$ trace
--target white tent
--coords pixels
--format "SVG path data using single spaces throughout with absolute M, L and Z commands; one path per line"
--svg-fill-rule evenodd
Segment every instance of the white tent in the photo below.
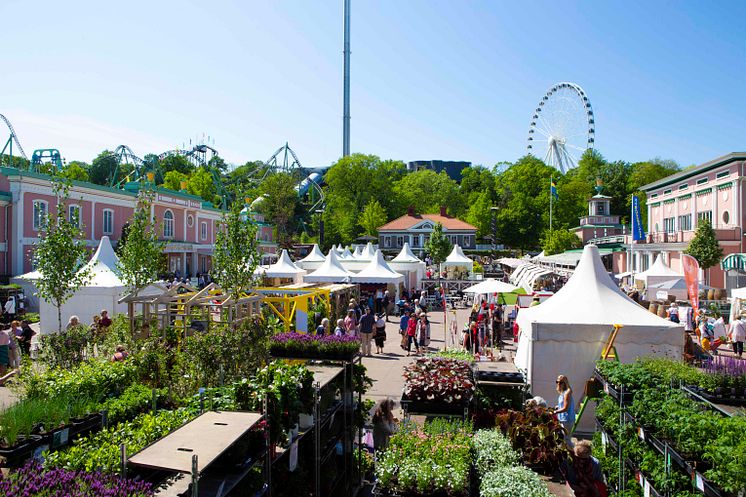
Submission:
M 452 251 L 441 265 L 446 266 L 468 266 L 471 271 L 473 265 L 473 261 L 464 254 L 462 248 L 458 245 L 454 245 Z
M 343 251 L 340 255 L 340 258 L 343 259 L 352 259 L 353 256 L 354 255 L 350 252 L 349 247 L 345 247 Z
M 325 260 L 325 256 L 324 255 L 319 248 L 317 244 L 314 244 L 312 249 L 307 256 L 297 262 L 296 265 L 301 268 L 307 270 L 313 270 L 318 268 L 322 265 Z
M 509 293 L 517 289 L 518 287 L 512 285 L 492 278 L 489 278 L 475 285 L 469 287 L 463 290 L 464 293 L 484 294 L 505 293 Z
M 341 264 L 335 251 L 330 249 L 329 253 L 324 262 L 318 269 L 304 277 L 304 282 L 318 282 L 341 283 L 347 283 L 353 275 L 353 273 L 348 272 Z
M 358 259 L 361 257 L 362 253 L 362 247 L 359 245 L 357 245 L 352 255 L 354 259 Z
M 38 290 L 36 286 L 36 280 L 42 277 L 40 271 L 32 271 L 22 275 L 10 278 L 9 282 L 12 284 L 16 284 L 20 286 L 24 296 L 26 311 L 31 312 L 39 312 L 39 300 L 36 294 Z
M 120 278 L 120 273 L 117 267 L 118 258 L 115 253 L 107 236 L 103 236 L 95 253 L 91 259 L 84 267 L 90 269 L 90 279 L 86 285 L 78 290 L 62 307 L 63 327 L 71 315 L 77 315 L 82 323 L 91 323 L 93 314 L 98 314 L 102 309 L 106 309 L 111 317 L 119 313 L 127 312 L 127 305 L 118 303 L 121 295 L 127 288 Z M 40 298 L 40 330 L 42 334 L 57 331 L 57 308 L 45 300 Z
M 306 274 L 306 270 L 300 268 L 292 262 L 286 249 L 283 249 L 278 261 L 266 268 L 263 272 L 266 277 L 273 278 L 292 278 L 296 284 L 302 282 L 302 276 Z
M 351 281 L 358 283 L 364 283 L 395 284 L 404 282 L 404 275 L 392 270 L 385 261 L 381 251 L 377 250 L 370 263 L 357 274 L 351 277 Z
M 683 278 L 683 275 L 673 270 L 664 263 L 661 254 L 658 254 L 653 264 L 645 271 L 635 274 L 634 279 L 644 281 L 646 285 L 650 285 L 678 278 Z
M 405 284 L 406 288 L 414 288 L 418 286 L 418 282 L 424 278 L 426 269 L 426 264 L 413 254 L 408 243 L 409 242 L 405 242 L 399 254 L 389 262 L 389 267 L 396 271 L 405 275 Z
M 361 252 L 357 257 L 358 260 L 371 261 L 375 256 L 375 251 L 371 242 L 368 242 Z
M 575 402 L 579 402 L 585 381 L 592 376 L 595 363 L 599 358 L 614 324 L 624 325 L 614 342 L 622 362 L 630 362 L 639 356 L 654 355 L 682 357 L 685 340 L 683 326 L 658 317 L 637 304 L 624 294 L 611 279 L 603 265 L 597 246 L 587 245 L 576 270 L 565 286 L 552 297 L 537 306 L 519 310 L 517 318 L 520 334 L 515 360 L 516 366 L 526 371 L 533 395 L 540 395 L 551 403 L 556 399 L 555 380 L 559 374 L 567 375 L 574 387 Z M 592 431 L 593 413 L 586 412 L 580 426 L 582 431 Z

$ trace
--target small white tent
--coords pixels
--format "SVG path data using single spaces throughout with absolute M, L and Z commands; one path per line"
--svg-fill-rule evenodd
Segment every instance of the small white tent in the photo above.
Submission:
M 462 248 L 458 245 L 454 245 L 452 252 L 448 255 L 446 259 L 442 264 L 444 266 L 467 266 L 471 272 L 473 261 L 466 256 L 463 252 Z
M 318 268 L 322 265 L 325 260 L 325 256 L 324 255 L 319 248 L 317 244 L 314 244 L 312 249 L 307 256 L 297 262 L 296 265 L 301 268 L 310 271 Z
M 357 274 L 352 276 L 351 281 L 358 283 L 395 284 L 404 282 L 404 275 L 392 270 L 385 261 L 381 251 L 377 250 L 371 262 Z
M 662 255 L 658 254 L 653 264 L 645 271 L 635 274 L 635 280 L 641 280 L 648 286 L 678 278 L 683 278 L 683 274 L 678 273 L 670 268 L 663 262 Z
M 120 278 L 120 273 L 117 267 L 118 258 L 115 253 L 107 236 L 103 236 L 95 253 L 85 267 L 90 269 L 90 279 L 86 285 L 78 290 L 62 307 L 63 328 L 70 316 L 77 315 L 83 324 L 91 323 L 93 314 L 98 314 L 102 309 L 106 309 L 111 317 L 118 313 L 127 312 L 126 304 L 118 303 L 120 296 L 127 288 Z M 57 308 L 45 300 L 40 298 L 40 330 L 42 334 L 57 331 Z
M 303 275 L 306 274 L 306 270 L 300 268 L 293 263 L 289 256 L 287 250 L 283 249 L 281 255 L 276 263 L 272 264 L 263 271 L 264 275 L 269 278 L 274 278 L 293 279 L 295 283 L 301 283 Z
M 371 242 L 368 242 L 364 248 L 361 253 L 357 258 L 359 260 L 369 261 L 373 260 L 375 255 L 375 251 Z
M 475 285 L 469 287 L 463 290 L 464 293 L 484 294 L 505 293 L 510 293 L 519 288 L 515 286 L 504 282 L 489 278 Z
M 358 259 L 361 257 L 362 253 L 362 247 L 359 245 L 358 244 L 355 248 L 353 253 L 352 256 L 354 259 Z
M 344 269 L 339 260 L 335 250 L 330 250 L 329 253 L 324 262 L 318 269 L 304 277 L 304 282 L 348 283 L 353 275 L 353 274 Z
M 596 246 L 587 244 L 576 270 L 565 286 L 553 296 L 537 306 L 520 310 L 517 317 L 520 335 L 515 361 L 516 366 L 526 371 L 533 395 L 542 396 L 551 403 L 556 399 L 555 380 L 559 374 L 567 375 L 574 387 L 576 403 L 581 399 L 584 382 L 591 376 L 614 324 L 624 325 L 614 343 L 622 362 L 629 362 L 640 356 L 651 355 L 665 355 L 669 357 L 682 357 L 685 341 L 684 327 L 658 317 L 628 298 L 612 280 L 604 267 Z M 586 412 L 580 426 L 581 431 L 592 431 L 592 413 Z
M 407 241 L 405 242 L 399 254 L 389 262 L 389 267 L 398 272 L 404 274 L 405 278 L 405 285 L 408 289 L 417 287 L 419 281 L 425 277 L 426 264 L 413 254 Z
M 350 252 L 349 247 L 345 247 L 343 251 L 340 255 L 340 258 L 343 259 L 352 259 L 353 255 L 351 251 Z

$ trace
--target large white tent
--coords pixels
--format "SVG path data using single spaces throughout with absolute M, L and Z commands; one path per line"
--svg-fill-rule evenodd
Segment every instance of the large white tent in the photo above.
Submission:
M 360 283 L 389 284 L 396 284 L 404 282 L 404 275 L 392 270 L 385 261 L 381 251 L 377 250 L 374 255 L 372 260 L 358 273 L 351 278 L 351 282 Z
M 28 273 L 18 276 L 10 278 L 10 283 L 19 285 L 23 293 L 27 312 L 39 312 L 39 299 L 35 292 L 37 292 L 36 281 L 41 278 L 41 273 L 35 270 Z
M 375 251 L 371 242 L 368 242 L 360 254 L 357 258 L 358 260 L 371 261 L 375 256 Z
M 405 278 L 405 284 L 406 288 L 413 288 L 417 287 L 419 281 L 425 277 L 426 264 L 417 257 L 411 250 L 408 242 L 405 242 L 399 254 L 389 262 L 389 267 L 398 272 L 404 274 Z
M 279 257 L 277 262 L 261 270 L 265 277 L 272 278 L 293 279 L 295 283 L 301 283 L 303 279 L 303 275 L 306 274 L 306 270 L 300 268 L 292 262 L 286 249 L 283 249 L 280 257 Z
M 556 405 L 557 394 L 555 388 L 556 377 L 561 374 L 567 375 L 574 387 L 576 403 L 581 399 L 584 382 L 592 376 L 595 362 L 599 359 L 614 324 L 624 325 L 614 342 L 621 362 L 629 362 L 640 356 L 651 355 L 682 357 L 685 341 L 683 326 L 657 317 L 627 297 L 615 284 L 604 267 L 597 246 L 587 245 L 576 270 L 565 286 L 552 297 L 537 306 L 520 310 L 517 317 L 520 335 L 515 361 L 516 366 L 525 371 L 533 394 L 544 397 L 552 405 Z M 580 426 L 581 431 L 591 431 L 593 414 L 586 412 Z
M 304 282 L 317 282 L 340 283 L 345 283 L 349 282 L 353 274 L 345 269 L 340 262 L 336 251 L 330 249 L 329 253 L 324 262 L 319 268 L 304 277 Z
M 314 244 L 312 249 L 307 256 L 297 262 L 296 265 L 301 268 L 310 271 L 319 268 L 324 262 L 326 258 L 319 248 L 317 244 Z
M 683 278 L 683 275 L 673 270 L 664 263 L 661 254 L 658 254 L 653 264 L 645 271 L 635 274 L 635 280 L 641 280 L 648 286 L 678 278 Z
M 464 254 L 462 248 L 458 245 L 454 245 L 452 252 L 448 255 L 446 259 L 442 264 L 444 266 L 467 266 L 470 270 L 472 269 L 473 261 Z
M 61 310 L 64 327 L 70 316 L 77 315 L 82 323 L 91 323 L 93 314 L 98 314 L 102 309 L 106 309 L 111 317 L 118 313 L 127 312 L 127 305 L 118 303 L 121 294 L 126 290 L 126 285 L 122 282 L 117 265 L 118 259 L 112 247 L 108 236 L 103 236 L 95 253 L 91 259 L 84 267 L 90 270 L 90 279 L 85 286 L 77 290 L 73 296 L 63 305 Z M 39 310 L 40 314 L 40 330 L 42 334 L 57 331 L 57 308 L 45 300 L 40 298 Z

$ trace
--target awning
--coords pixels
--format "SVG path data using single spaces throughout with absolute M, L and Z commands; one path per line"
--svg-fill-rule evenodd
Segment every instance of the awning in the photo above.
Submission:
M 746 272 L 746 254 L 740 253 L 735 253 L 727 256 L 721 261 L 720 265 L 722 270 L 737 270 L 742 272 Z

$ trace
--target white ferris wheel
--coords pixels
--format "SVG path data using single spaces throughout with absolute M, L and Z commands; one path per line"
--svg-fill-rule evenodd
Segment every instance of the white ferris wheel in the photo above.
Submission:
M 550 88 L 539 103 L 531 119 L 528 137 L 527 152 L 538 157 L 543 156 L 544 162 L 564 173 L 575 167 L 580 157 L 586 150 L 594 147 L 595 127 L 594 116 L 590 101 L 585 92 L 579 85 L 569 82 L 561 82 Z

